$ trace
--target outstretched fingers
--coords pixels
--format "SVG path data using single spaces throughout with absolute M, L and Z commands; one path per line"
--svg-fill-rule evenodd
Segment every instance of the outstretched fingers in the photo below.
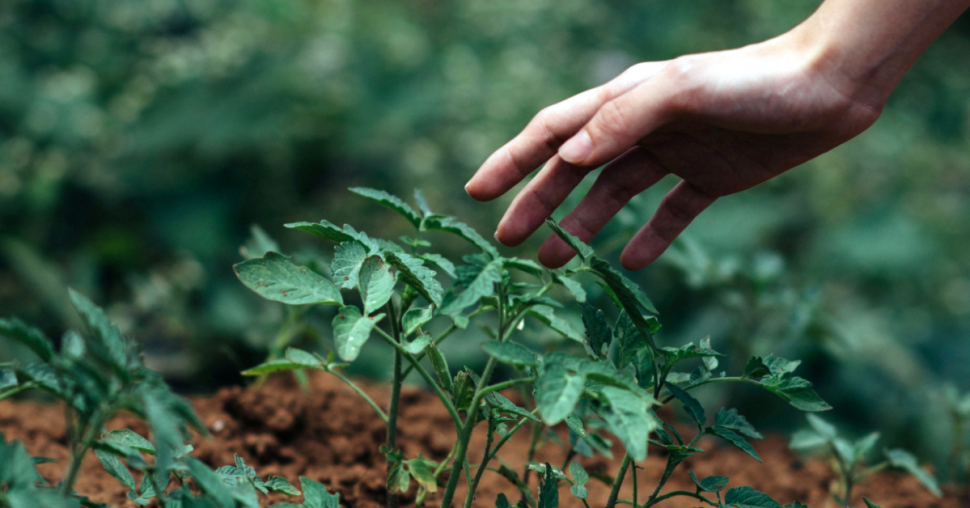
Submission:
M 562 227 L 583 241 L 588 243 L 633 197 L 655 184 L 667 174 L 651 154 L 642 148 L 635 147 L 605 167 L 594 184 L 576 208 L 559 222 Z M 539 249 L 538 258 L 546 267 L 558 268 L 566 264 L 576 253 L 557 235 L 551 234 Z
M 606 99 L 600 88 L 589 90 L 543 110 L 534 117 L 522 132 L 490 156 L 465 186 L 466 192 L 473 198 L 480 201 L 492 200 L 502 195 L 555 155 L 560 145 L 571 136 L 594 115 L 596 111 Z
M 588 123 L 606 103 L 629 92 L 645 81 L 649 80 L 664 68 L 666 62 L 649 62 L 635 65 L 608 83 L 579 94 L 547 108 L 538 113 L 521 133 L 490 156 L 465 187 L 469 195 L 479 201 L 492 200 L 505 193 L 542 164 L 547 162 L 556 154 L 563 142 L 575 135 L 579 129 Z
M 685 181 L 681 181 L 666 195 L 658 209 L 649 222 L 634 235 L 622 253 L 620 260 L 624 268 L 635 271 L 644 268 L 653 262 L 669 247 L 672 242 L 698 215 L 715 201 L 716 197 L 707 194 Z
M 674 65 L 668 65 L 654 77 L 641 83 L 629 91 L 603 104 L 590 121 L 558 149 L 559 156 L 569 162 L 580 166 L 595 167 L 606 163 L 624 153 L 649 134 L 676 118 L 683 109 L 680 105 L 682 80 L 676 78 L 678 70 Z
M 552 214 L 589 172 L 590 168 L 584 168 L 567 163 L 555 155 L 538 174 L 517 195 L 499 223 L 495 236 L 502 244 L 512 246 L 520 244 L 541 226 L 546 218 Z

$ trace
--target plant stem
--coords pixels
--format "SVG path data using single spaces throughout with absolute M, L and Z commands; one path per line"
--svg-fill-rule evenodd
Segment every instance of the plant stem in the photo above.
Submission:
M 718 503 L 693 492 L 685 491 L 673 491 L 651 501 L 644 505 L 644 508 L 647 508 L 667 499 L 677 496 L 685 496 L 694 498 L 718 507 Z
M 397 350 L 394 355 L 393 364 L 392 387 L 391 395 L 386 423 L 387 433 L 386 446 L 389 453 L 396 451 L 396 427 L 402 379 L 401 351 Z M 387 309 L 393 338 L 400 344 L 401 340 L 398 318 L 393 298 L 387 302 Z M 399 508 L 399 496 L 395 493 L 388 493 L 387 502 L 387 508 Z M 388 460 L 387 473 L 391 474 L 394 465 Z
M 445 394 L 427 371 L 415 360 L 414 356 L 406 352 L 401 344 L 397 343 L 394 339 L 380 328 L 375 327 L 374 330 L 389 344 L 400 352 L 404 358 L 411 362 L 412 366 L 422 377 L 433 390 L 448 410 L 456 426 L 456 430 L 460 433 L 460 429 L 464 426 L 450 398 Z
M 475 493 L 489 461 L 491 458 L 491 449 L 493 441 L 494 429 L 491 420 L 488 423 L 488 434 L 486 439 L 486 443 L 482 461 L 477 470 L 469 488 L 465 501 L 464 508 L 471 508 Z
M 13 396 L 23 391 L 37 387 L 40 384 L 34 381 L 29 381 L 9 391 L 0 394 L 0 401 Z
M 338 378 L 347 385 L 375 410 L 384 423 L 387 424 L 389 419 L 387 414 L 374 402 L 372 398 L 367 395 L 363 390 L 347 377 L 338 371 L 328 368 L 323 369 Z
M 636 474 L 637 466 L 635 462 L 631 460 L 632 470 L 631 468 L 632 483 L 632 487 L 633 491 L 632 495 L 633 505 L 634 508 L 638 508 L 638 492 L 637 479 Z
M 515 426 L 513 426 L 505 436 L 497 442 L 493 450 L 491 451 L 490 458 L 494 458 L 501 447 L 510 439 L 513 434 L 517 431 L 528 421 L 532 421 L 530 418 L 523 418 L 518 421 Z M 538 409 L 532 411 L 533 414 L 537 413 Z
M 616 504 L 619 492 L 628 468 L 632 460 L 629 454 L 626 453 L 622 461 L 608 498 L 605 508 L 614 508 Z
M 532 383 L 536 381 L 537 377 L 529 377 L 527 378 L 519 378 L 503 382 L 487 387 L 483 391 L 483 395 L 485 395 L 517 386 Z
M 63 496 L 70 496 L 75 482 L 84 458 L 86 454 L 97 437 L 97 433 L 101 431 L 102 427 L 107 419 L 106 415 L 109 415 L 114 412 L 114 403 L 104 411 L 97 411 L 91 421 L 83 435 L 81 442 L 73 451 L 70 465 L 67 474 L 60 484 L 60 491 Z

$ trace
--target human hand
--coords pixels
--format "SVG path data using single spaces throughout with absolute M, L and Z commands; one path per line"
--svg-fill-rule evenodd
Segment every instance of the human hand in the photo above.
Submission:
M 465 188 L 477 200 L 491 200 L 503 194 L 545 162 L 543 169 L 517 195 L 497 227 L 496 238 L 505 245 L 518 245 L 533 233 L 592 169 L 607 164 L 579 205 L 560 222 L 563 227 L 587 243 L 632 198 L 670 173 L 683 179 L 668 193 L 650 221 L 631 239 L 620 258 L 625 269 L 638 270 L 653 262 L 695 217 L 719 197 L 739 192 L 776 176 L 835 147 L 862 132 L 877 119 L 885 99 L 861 93 L 851 80 L 826 64 L 828 55 L 794 33 L 756 45 L 729 51 L 692 55 L 669 61 L 637 64 L 605 85 L 587 91 L 540 111 L 520 134 L 489 157 Z M 552 268 L 564 265 L 575 253 L 558 237 L 552 234 L 539 249 L 539 261 Z

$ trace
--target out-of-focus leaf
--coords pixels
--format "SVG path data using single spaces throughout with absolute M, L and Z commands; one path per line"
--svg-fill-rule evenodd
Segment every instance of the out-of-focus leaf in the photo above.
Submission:
M 53 347 L 51 341 L 40 330 L 30 326 L 15 318 L 10 319 L 0 319 L 0 335 L 4 336 L 27 347 L 37 355 L 43 362 L 50 362 L 54 355 Z
M 892 449 L 885 452 L 891 465 L 905 470 L 916 478 L 934 495 L 938 497 L 942 497 L 942 492 L 937 481 L 930 473 L 920 466 L 916 457 L 908 451 L 901 449 Z

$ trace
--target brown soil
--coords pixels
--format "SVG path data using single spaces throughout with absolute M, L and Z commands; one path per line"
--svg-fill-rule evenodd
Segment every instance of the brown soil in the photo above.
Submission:
M 289 376 L 277 375 L 261 388 L 226 388 L 211 396 L 193 398 L 193 404 L 213 437 L 197 440 L 195 456 L 215 467 L 232 463 L 234 453 L 244 457 L 260 474 L 284 476 L 298 486 L 299 475 L 314 479 L 339 492 L 343 506 L 358 508 L 379 508 L 385 501 L 383 455 L 378 451 L 386 435 L 381 420 L 348 388 L 333 377 L 321 374 L 311 377 L 311 391 L 305 394 L 295 387 Z M 737 450 L 705 438 L 698 444 L 709 452 L 686 460 L 664 490 L 694 490 L 686 470 L 693 470 L 698 476 L 723 475 L 731 477 L 731 486 L 750 485 L 784 503 L 797 499 L 813 508 L 836 507 L 828 492 L 835 479 L 825 462 L 800 459 L 788 451 L 784 437 L 770 436 L 754 445 L 764 461 L 763 465 Z M 58 462 L 39 465 L 40 472 L 51 482 L 62 477 L 67 457 L 62 409 L 58 406 L 6 401 L 0 404 L 0 430 L 9 439 L 23 440 L 31 454 L 54 458 Z M 448 414 L 429 393 L 406 387 L 402 395 L 399 442 L 408 458 L 421 453 L 437 461 L 445 458 L 455 437 Z M 861 495 L 869 497 L 885 508 L 954 508 L 967 505 L 957 497 L 935 498 L 910 477 L 888 471 L 872 477 L 856 489 L 855 506 L 862 506 Z M 78 483 L 79 492 L 101 502 L 125 508 L 137 506 L 126 500 L 123 487 L 103 470 L 93 456 L 88 458 Z M 489 472 L 484 475 L 474 507 L 492 508 L 498 493 L 503 492 L 514 502 L 519 498 L 513 486 L 500 476 Z M 663 471 L 665 460 L 662 449 L 652 449 L 638 472 L 639 499 L 644 500 Z M 519 432 L 499 453 L 500 458 L 519 469 L 525 460 L 529 437 L 528 432 Z M 564 460 L 564 449 L 550 442 L 539 453 L 536 459 L 558 465 Z M 589 480 L 590 505 L 595 508 L 604 505 L 609 489 L 595 480 Z M 581 458 L 586 470 L 616 472 L 619 454 L 615 460 Z M 120 416 L 108 428 L 127 427 L 145 435 L 148 429 L 133 417 Z M 468 455 L 473 464 L 480 460 L 485 438 L 479 430 Z M 387 405 L 388 393 L 384 386 L 363 386 L 379 404 Z M 697 506 L 701 502 L 678 496 L 659 505 L 674 508 Z M 561 506 L 572 508 L 583 506 L 562 487 L 560 494 Z M 633 497 L 628 481 L 620 496 L 627 499 Z M 404 505 L 413 504 L 414 485 Z M 438 499 L 431 496 L 428 505 L 436 508 Z M 462 487 L 455 500 L 464 500 Z M 530 483 L 537 488 L 534 474 Z

